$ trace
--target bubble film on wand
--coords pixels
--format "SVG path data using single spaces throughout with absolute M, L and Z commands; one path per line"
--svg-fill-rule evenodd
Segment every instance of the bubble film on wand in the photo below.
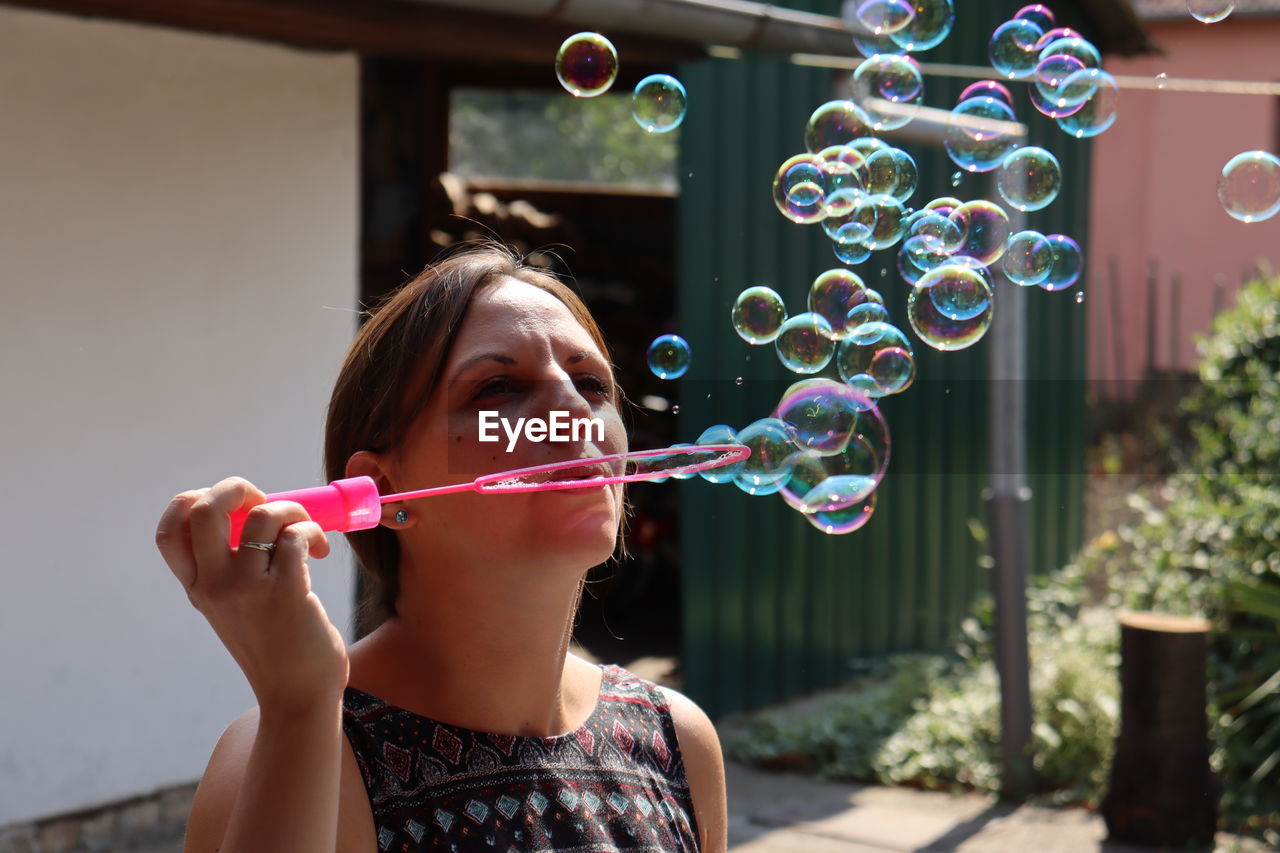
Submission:
M 567 460 L 487 474 L 470 481 L 380 496 L 374 479 L 366 476 L 336 480 L 328 485 L 266 495 L 266 501 L 291 501 L 302 505 L 314 521 L 326 531 L 343 532 L 371 529 L 380 523 L 382 504 L 472 491 L 484 494 L 509 494 L 598 487 L 623 483 L 648 481 L 701 472 L 742 462 L 752 455 L 750 448 L 741 444 L 726 443 L 663 448 Z M 230 545 L 237 548 L 248 509 L 231 515 Z

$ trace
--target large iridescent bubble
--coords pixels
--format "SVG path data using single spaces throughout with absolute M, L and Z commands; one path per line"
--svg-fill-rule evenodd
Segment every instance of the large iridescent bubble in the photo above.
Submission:
M 1067 289 L 1076 283 L 1081 273 L 1083 265 L 1083 255 L 1077 242 L 1069 236 L 1061 234 L 1051 234 L 1046 237 L 1052 248 L 1054 260 L 1049 273 L 1038 285 L 1046 291 L 1059 291 Z
M 804 143 L 808 152 L 818 152 L 831 146 L 848 144 L 855 139 L 872 135 L 872 120 L 862 108 L 851 100 L 834 100 L 825 103 L 814 110 L 807 123 L 804 134 Z
M 954 11 L 951 0 L 908 0 L 914 3 L 915 14 L 910 23 L 901 29 L 889 34 L 892 41 L 905 50 L 916 52 L 928 50 L 942 43 L 951 32 L 954 21 Z
M 1096 136 L 1111 127 L 1117 119 L 1120 93 L 1118 85 L 1110 73 L 1094 68 L 1087 68 L 1069 77 L 1063 84 L 1068 88 L 1079 85 L 1079 78 L 1087 78 L 1093 93 L 1069 114 L 1057 116 L 1057 123 L 1066 133 L 1077 138 L 1087 138 Z
M 862 528 L 870 519 L 874 511 L 878 492 L 873 491 L 866 499 L 843 508 L 829 511 L 810 512 L 802 514 L 806 521 L 819 530 L 829 535 L 841 535 L 851 533 Z
M 1031 77 L 1039 60 L 1039 50 L 1037 46 L 1044 33 L 1043 29 L 1030 20 L 1022 19 L 1013 19 L 1002 24 L 996 29 L 989 43 L 988 54 L 993 68 L 999 73 L 1011 79 L 1023 79 Z
M 824 161 L 818 155 L 805 153 L 792 156 L 781 164 L 775 176 L 772 189 L 775 206 L 788 219 L 799 224 L 810 224 L 821 221 L 826 215 L 827 173 Z
M 606 37 L 597 33 L 581 32 L 571 36 L 564 41 L 558 51 L 555 61 L 555 70 L 558 80 L 565 89 L 576 97 L 587 98 L 597 96 L 607 91 L 616 79 L 618 64 L 616 48 Z
M 873 56 L 864 60 L 855 71 L 851 79 L 852 98 L 872 120 L 872 128 L 877 131 L 897 129 L 907 124 L 914 116 L 923 98 L 923 78 L 918 64 L 912 57 L 889 54 Z
M 991 287 L 977 269 L 957 264 L 944 264 L 927 271 L 918 284 L 919 290 L 927 290 L 935 308 L 949 320 L 969 320 L 988 310 L 992 295 Z
M 793 315 L 784 322 L 774 343 L 780 361 L 787 369 L 799 374 L 811 374 L 819 372 L 830 362 L 834 349 L 833 334 L 830 324 L 820 315 L 810 312 Z
M 952 320 L 937 308 L 930 289 L 913 288 L 908 297 L 907 312 L 910 325 L 920 340 L 928 346 L 941 351 L 953 351 L 966 348 L 974 344 L 984 336 L 991 323 L 993 304 L 988 296 L 985 310 L 968 319 Z
M 1013 111 L 1008 105 L 993 97 L 983 96 L 967 100 L 954 107 L 944 135 L 944 146 L 949 156 L 956 165 L 968 172 L 986 172 L 997 168 L 1007 154 L 1016 146 L 1021 130 Z
M 778 493 L 790 507 L 804 513 L 834 511 L 868 499 L 880 481 L 873 473 L 879 464 L 874 451 L 866 441 L 860 437 L 849 443 L 844 450 L 836 454 L 824 455 L 813 452 L 803 452 L 796 457 L 790 476 L 783 483 Z
M 1224 210 L 1235 219 L 1247 223 L 1259 222 L 1270 218 L 1280 211 L 1280 158 L 1266 151 L 1255 150 L 1240 153 L 1231 158 L 1223 167 L 1218 182 L 1218 198 Z
M 657 337 L 650 345 L 647 352 L 647 362 L 652 372 L 661 379 L 675 379 L 685 375 L 691 363 L 691 348 L 685 339 L 678 335 L 668 334 Z
M 760 345 L 772 342 L 777 336 L 786 317 L 786 310 L 782 297 L 769 287 L 763 286 L 753 286 L 742 291 L 737 298 L 731 312 L 733 326 L 738 335 L 749 344 Z
M 794 383 L 783 393 L 772 415 L 787 424 L 792 441 L 802 450 L 814 451 L 824 455 L 838 453 L 844 449 L 859 426 L 861 413 L 873 410 L 879 415 L 870 398 L 842 382 L 824 378 L 811 378 Z
M 985 200 L 974 200 L 961 205 L 950 213 L 949 217 L 957 226 L 963 235 L 958 253 L 972 258 L 980 265 L 987 266 L 999 259 L 1005 251 L 1010 229 L 1008 216 L 1000 206 Z
M 1049 205 L 1058 195 L 1062 182 L 1062 174 L 1057 158 L 1049 151 L 1041 147 L 1027 146 L 1015 150 L 1008 155 L 996 172 L 997 187 L 1001 195 L 1012 207 L 1025 212 L 1040 210 Z
M 1056 16 L 1049 7 L 1043 4 L 1031 4 L 1020 8 L 1012 18 L 1029 20 L 1046 31 L 1052 29 L 1056 22 Z
M 828 270 L 817 276 L 811 285 L 808 296 L 808 310 L 827 321 L 832 340 L 842 339 L 849 334 L 845 324 L 849 312 L 854 306 L 867 301 L 865 282 L 851 270 L 838 268 Z
M 759 419 L 738 432 L 738 441 L 752 450 L 750 456 L 742 462 L 743 467 L 733 481 L 740 488 L 752 494 L 763 494 L 766 489 L 770 493 L 777 490 L 781 480 L 789 476 L 793 462 L 799 451 L 791 439 L 787 425 L 779 419 L 770 417 Z
M 895 244 L 902 238 L 906 214 L 902 203 L 892 196 L 885 194 L 877 194 L 864 197 L 854 210 L 853 218 L 869 228 L 869 235 L 863 240 L 868 249 L 875 250 L 887 248 Z
M 1006 252 L 1003 258 L 1003 268 L 1010 281 L 1021 286 L 1032 286 L 1043 282 L 1048 276 L 1052 268 L 1054 260 L 1053 246 L 1042 233 L 1032 230 L 1025 230 L 1012 235 L 1009 239 Z
M 650 133 L 663 133 L 671 131 L 681 124 L 686 114 L 687 96 L 685 88 L 679 80 L 667 74 L 654 74 L 646 77 L 637 84 L 633 92 L 633 117 L 639 126 Z
M 904 204 L 915 191 L 918 181 L 918 170 L 915 160 L 906 152 L 900 149 L 891 147 L 871 154 L 865 161 L 865 190 L 871 194 L 888 194 Z
M 867 322 L 857 327 L 854 334 L 839 344 L 836 357 L 838 371 L 842 380 L 873 398 L 899 393 L 909 387 L 915 376 L 914 352 L 906 336 L 896 327 L 888 323 Z

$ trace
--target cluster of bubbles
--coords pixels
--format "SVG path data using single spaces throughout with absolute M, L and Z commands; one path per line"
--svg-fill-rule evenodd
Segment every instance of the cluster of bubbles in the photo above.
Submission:
M 616 48 L 604 35 L 592 32 L 581 32 L 568 37 L 558 50 L 555 61 L 556 76 L 563 88 L 575 97 L 588 98 L 599 96 L 611 88 L 617 76 L 619 64 Z M 637 124 L 649 133 L 663 133 L 675 129 L 683 121 L 687 108 L 687 92 L 679 79 L 666 74 L 650 74 L 637 84 L 632 95 L 632 115 Z

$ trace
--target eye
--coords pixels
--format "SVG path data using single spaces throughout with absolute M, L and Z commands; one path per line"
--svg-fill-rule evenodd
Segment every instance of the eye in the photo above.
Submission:
M 584 374 L 577 377 L 576 381 L 579 388 L 585 392 L 591 394 L 604 398 L 607 398 L 610 394 L 611 387 L 610 383 L 600 377 L 593 374 Z
M 509 376 L 496 376 L 483 381 L 476 390 L 473 399 L 506 395 L 515 392 L 515 385 Z

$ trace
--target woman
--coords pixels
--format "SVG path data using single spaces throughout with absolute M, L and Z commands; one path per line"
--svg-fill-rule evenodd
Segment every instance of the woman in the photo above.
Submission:
M 714 727 L 691 700 L 613 667 L 600 668 L 567 652 L 584 573 L 613 554 L 625 510 L 621 485 L 508 495 L 465 494 L 386 506 L 380 528 L 347 535 L 363 569 L 376 581 L 382 625 L 348 649 L 309 587 L 308 559 L 327 555 L 327 538 L 296 503 L 270 502 L 251 483 L 235 478 L 175 497 L 160 520 L 156 541 L 170 567 L 245 673 L 259 704 L 231 724 L 216 746 L 193 803 L 186 851 L 382 851 L 724 850 L 726 823 L 723 766 Z M 581 302 L 565 285 L 496 248 L 455 255 L 421 273 L 373 314 L 353 342 L 332 397 L 325 433 L 328 478 L 369 475 L 384 493 L 472 479 L 482 473 L 627 450 L 616 387 L 602 334 Z M 560 441 L 481 442 L 477 424 L 482 410 L 513 422 L 559 412 L 600 421 L 603 430 Z M 238 550 L 228 548 L 229 513 L 250 507 Z

